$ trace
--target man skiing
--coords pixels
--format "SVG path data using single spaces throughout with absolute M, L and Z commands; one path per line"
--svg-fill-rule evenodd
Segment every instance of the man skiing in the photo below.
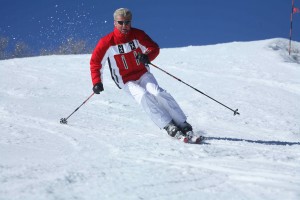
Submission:
M 158 56 L 160 48 L 144 31 L 131 27 L 132 14 L 130 10 L 125 8 L 119 8 L 114 13 L 114 29 L 112 32 L 100 39 L 92 54 L 90 62 L 90 67 L 94 93 L 98 94 L 104 90 L 102 82 L 103 67 L 107 60 L 109 66 L 112 78 L 118 87 L 133 97 L 159 128 L 164 128 L 169 135 L 185 142 L 193 140 L 194 136 L 192 126 L 186 122 L 187 118 L 177 103 L 171 95 L 159 86 L 154 76 L 150 73 L 148 64 Z

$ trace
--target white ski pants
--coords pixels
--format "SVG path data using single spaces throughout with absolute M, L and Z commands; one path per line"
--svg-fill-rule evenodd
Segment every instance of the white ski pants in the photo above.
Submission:
M 164 89 L 160 88 L 154 76 L 150 72 L 146 72 L 140 79 L 136 81 L 130 81 L 126 83 L 123 89 L 130 95 L 140 104 L 141 104 L 145 112 L 149 115 L 151 119 L 159 128 L 163 128 L 172 120 L 178 125 L 179 125 L 185 122 L 187 118 L 173 97 L 168 93 Z

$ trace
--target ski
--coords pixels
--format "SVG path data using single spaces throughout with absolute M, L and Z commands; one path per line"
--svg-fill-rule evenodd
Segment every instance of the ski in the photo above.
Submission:
M 183 136 L 179 138 L 174 138 L 182 142 L 189 144 L 201 144 L 204 142 L 205 138 L 202 136 L 194 136 L 190 138 L 187 136 Z
M 174 139 L 176 139 L 180 141 L 185 143 L 189 143 L 189 139 L 188 136 L 185 136 L 181 134 L 183 133 L 176 135 L 175 134 Z
M 189 143 L 196 144 L 202 144 L 204 142 L 205 138 L 202 136 L 196 136 L 192 137 L 189 141 Z
M 204 138 L 204 137 L 199 134 L 195 134 L 191 129 L 190 131 L 188 131 L 184 134 L 186 134 L 186 137 L 188 137 L 188 143 L 195 144 L 199 144 L 203 142 Z

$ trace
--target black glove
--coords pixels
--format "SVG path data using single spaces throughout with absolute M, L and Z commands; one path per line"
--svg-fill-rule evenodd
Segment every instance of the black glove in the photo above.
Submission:
M 148 56 L 145 54 L 138 53 L 138 55 L 136 57 L 137 60 L 144 64 L 149 64 L 150 62 Z
M 100 92 L 102 92 L 104 90 L 103 85 L 100 81 L 99 83 L 98 83 L 93 86 L 93 90 L 95 94 L 100 94 Z

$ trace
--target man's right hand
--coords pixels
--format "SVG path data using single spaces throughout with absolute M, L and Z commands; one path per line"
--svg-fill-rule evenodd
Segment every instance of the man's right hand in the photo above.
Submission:
M 103 85 L 100 81 L 99 83 L 98 83 L 93 86 L 93 90 L 95 94 L 100 94 L 100 92 L 102 92 L 104 90 Z

